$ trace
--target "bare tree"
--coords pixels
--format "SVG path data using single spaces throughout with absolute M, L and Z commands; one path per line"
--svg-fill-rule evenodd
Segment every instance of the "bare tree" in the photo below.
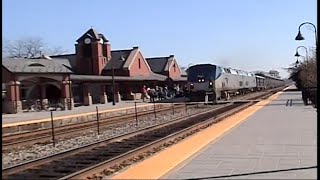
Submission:
M 27 37 L 29 38 L 25 38 L 14 41 L 9 41 L 7 40 L 3 46 L 3 50 L 2 51 L 5 55 L 6 56 L 14 58 L 35 58 L 39 57 L 44 54 L 49 55 L 57 55 L 67 52 L 60 47 L 55 47 L 51 49 L 49 49 L 43 39 L 36 37 Z
M 317 107 L 316 100 L 317 79 L 316 53 L 315 51 L 311 51 L 312 53 L 311 57 L 310 55 L 308 59 L 309 60 L 305 60 L 294 67 L 287 68 L 290 73 L 291 77 L 290 77 L 296 84 L 298 88 L 298 89 L 302 90 L 302 95 L 306 105 L 307 104 L 307 98 L 311 98 L 310 99 Z
M 47 49 L 46 54 L 54 56 L 55 55 L 60 55 L 65 53 L 68 51 L 64 50 L 61 46 L 56 46 L 50 49 Z

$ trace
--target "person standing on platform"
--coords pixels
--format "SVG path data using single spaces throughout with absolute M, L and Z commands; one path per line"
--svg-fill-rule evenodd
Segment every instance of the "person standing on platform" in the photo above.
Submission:
M 145 85 L 144 85 L 141 90 L 141 98 L 143 101 L 144 102 L 146 101 L 143 99 L 147 98 L 147 89 Z

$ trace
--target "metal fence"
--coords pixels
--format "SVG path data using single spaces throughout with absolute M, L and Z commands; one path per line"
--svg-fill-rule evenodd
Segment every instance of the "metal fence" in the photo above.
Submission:
M 306 88 L 301 88 L 302 94 L 302 98 L 304 102 L 305 105 L 308 105 L 309 103 L 309 102 L 317 108 L 317 87 L 304 87 Z

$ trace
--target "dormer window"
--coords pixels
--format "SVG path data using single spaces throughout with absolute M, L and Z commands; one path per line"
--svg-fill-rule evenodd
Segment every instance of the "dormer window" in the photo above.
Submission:
M 39 63 L 32 63 L 27 66 L 38 67 L 45 67 L 45 66 Z
M 122 54 L 119 59 L 119 60 L 124 61 L 125 59 Z

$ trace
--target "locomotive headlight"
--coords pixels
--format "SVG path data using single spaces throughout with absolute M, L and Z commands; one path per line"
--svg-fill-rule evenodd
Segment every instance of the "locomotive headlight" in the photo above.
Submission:
M 198 82 L 201 82 L 201 79 L 198 79 Z
M 194 89 L 194 84 L 192 82 L 190 85 L 190 89 Z
M 213 88 L 213 82 L 209 82 L 209 88 Z

